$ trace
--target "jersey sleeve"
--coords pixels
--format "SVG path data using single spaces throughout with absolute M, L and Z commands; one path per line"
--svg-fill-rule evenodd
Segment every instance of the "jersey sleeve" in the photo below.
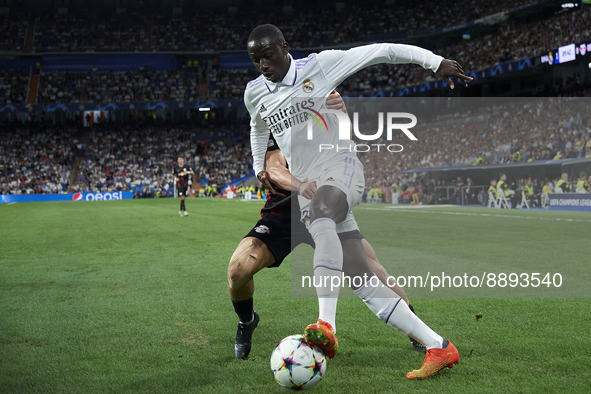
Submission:
M 383 43 L 357 47 L 349 50 L 329 50 L 320 52 L 317 56 L 318 61 L 328 81 L 336 87 L 349 76 L 364 68 L 369 66 L 383 63 L 394 64 L 406 64 L 410 63 L 419 65 L 426 69 L 436 72 L 441 62 L 444 58 L 435 54 L 428 50 L 416 46 L 401 44 L 392 44 Z
M 251 132 L 261 132 L 269 129 L 267 125 L 262 118 L 260 114 L 256 109 L 252 103 L 248 96 L 248 91 L 246 91 L 244 97 L 245 105 L 249 113 L 250 117 L 250 126 Z
M 265 157 L 269 141 L 270 132 L 268 127 L 252 104 L 248 97 L 248 90 L 245 94 L 244 99 L 245 105 L 250 115 L 251 120 L 250 123 L 250 134 L 251 150 L 253 158 L 253 168 L 257 176 L 265 167 Z

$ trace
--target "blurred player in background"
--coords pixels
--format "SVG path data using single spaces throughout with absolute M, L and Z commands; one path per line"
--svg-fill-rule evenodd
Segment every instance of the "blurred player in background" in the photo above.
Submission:
M 184 158 L 178 157 L 177 161 L 177 165 L 174 166 L 172 173 L 175 179 L 178 196 L 179 196 L 181 200 L 179 214 L 181 217 L 188 216 L 185 205 L 185 198 L 187 195 L 189 184 L 189 175 L 195 175 L 191 167 L 184 164 Z

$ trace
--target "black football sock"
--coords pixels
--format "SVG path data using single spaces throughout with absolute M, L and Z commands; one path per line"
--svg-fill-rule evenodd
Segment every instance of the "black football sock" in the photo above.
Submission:
M 181 202 L 181 211 L 186 211 L 185 205 L 185 201 L 183 199 Z
M 248 323 L 252 321 L 254 316 L 253 303 L 253 297 L 247 300 L 237 301 L 232 301 L 235 311 L 239 318 L 241 323 Z

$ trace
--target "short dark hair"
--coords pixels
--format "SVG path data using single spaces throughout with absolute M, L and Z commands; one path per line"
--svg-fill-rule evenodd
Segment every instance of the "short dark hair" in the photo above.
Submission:
M 255 27 L 249 36 L 247 42 L 255 41 L 256 40 L 260 40 L 267 37 L 274 43 L 282 44 L 286 42 L 282 32 L 275 26 L 271 24 L 258 25 L 260 26 Z

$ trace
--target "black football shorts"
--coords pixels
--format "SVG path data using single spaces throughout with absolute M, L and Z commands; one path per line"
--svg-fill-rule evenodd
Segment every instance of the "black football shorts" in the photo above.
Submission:
M 307 244 L 314 247 L 314 242 L 309 232 L 303 223 L 299 221 L 292 223 L 290 217 L 286 217 L 270 214 L 265 214 L 245 237 L 253 237 L 262 241 L 269 249 L 275 258 L 275 263 L 268 268 L 279 267 L 285 258 L 300 244 Z M 338 234 L 341 242 L 350 239 L 362 239 L 364 238 L 358 230 Z

